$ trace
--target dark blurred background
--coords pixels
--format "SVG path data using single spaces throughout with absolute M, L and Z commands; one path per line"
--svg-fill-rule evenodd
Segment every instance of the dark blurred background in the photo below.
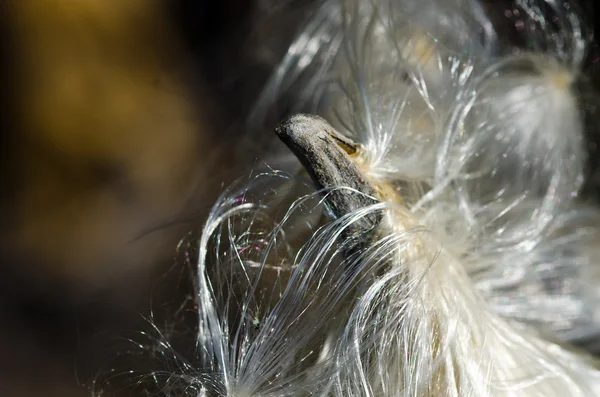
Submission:
M 190 222 L 200 223 L 221 189 L 250 168 L 273 134 L 269 131 L 250 137 L 244 126 L 245 113 L 296 29 L 289 22 L 302 19 L 301 14 L 284 22 L 270 2 L 232 0 L 209 2 L 198 0 L 8 0 L 0 4 L 1 70 L 1 111 L 0 176 L 0 395 L 5 397 L 34 395 L 63 396 L 90 395 L 85 387 L 115 351 L 112 339 L 125 330 L 140 328 L 151 307 L 183 299 L 190 281 L 181 280 L 182 271 L 172 270 L 176 244 L 190 227 Z
M 244 120 L 253 102 L 302 22 L 313 1 L 231 0 L 4 0 L 0 6 L 0 76 L 1 80 L 0 196 L 0 395 L 8 397 L 34 396 L 87 396 L 89 383 L 105 364 L 106 358 L 117 354 L 111 340 L 120 332 L 142 326 L 149 309 L 184 302 L 190 286 L 184 271 L 176 268 L 175 246 L 193 223 L 200 224 L 221 189 L 253 166 L 256 157 L 269 151 L 273 135 L 270 131 L 245 129 Z M 590 177 L 586 193 L 591 200 L 596 197 L 600 180 L 597 151 L 599 136 L 590 133 Z M 595 58 L 590 55 L 587 84 L 598 83 Z M 493 2 L 495 8 L 507 2 Z

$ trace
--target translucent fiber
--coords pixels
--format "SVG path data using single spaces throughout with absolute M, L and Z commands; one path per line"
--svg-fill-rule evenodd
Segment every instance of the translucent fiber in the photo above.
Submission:
M 259 100 L 252 121 L 258 124 L 283 95 L 296 99 L 296 110 L 319 113 L 362 148 L 356 160 L 365 177 L 381 191 L 380 203 L 334 218 L 324 206 L 328 191 L 316 192 L 289 175 L 271 171 L 229 188 L 216 203 L 199 240 L 188 242 L 198 259 L 197 299 L 199 326 L 194 363 L 171 367 L 172 377 L 160 384 L 164 395 L 217 396 L 600 396 L 600 372 L 597 361 L 567 343 L 596 337 L 600 331 L 599 304 L 600 213 L 579 200 L 585 165 L 581 95 L 575 88 L 588 39 L 576 4 L 550 1 L 519 1 L 499 15 L 486 13 L 486 7 L 472 0 L 332 0 L 320 3 Z M 376 237 L 364 246 L 364 235 L 341 239 L 346 228 L 374 211 L 384 216 Z

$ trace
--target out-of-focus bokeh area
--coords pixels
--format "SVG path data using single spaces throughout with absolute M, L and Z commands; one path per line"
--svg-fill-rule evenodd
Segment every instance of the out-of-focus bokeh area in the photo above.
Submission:
M 176 299 L 178 283 L 158 283 L 172 266 L 176 244 L 190 226 L 186 221 L 200 222 L 223 187 L 251 167 L 256 156 L 273 136 L 269 130 L 250 139 L 243 128 L 244 116 L 294 29 L 289 22 L 278 19 L 257 29 L 256 18 L 272 9 L 267 3 L 237 0 L 214 2 L 186 0 L 8 0 L 0 4 L 2 103 L 1 167 L 0 310 L 0 396 L 11 397 L 40 395 L 65 397 L 90 395 L 80 384 L 88 383 L 103 363 L 98 357 L 116 354 L 103 336 L 133 328 L 157 301 Z
M 223 186 L 251 169 L 258 154 L 266 152 L 273 138 L 270 130 L 248 131 L 243 121 L 261 87 L 287 47 L 310 1 L 286 2 L 287 13 L 273 8 L 276 1 L 223 0 L 210 2 L 199 0 L 4 0 L 0 6 L 2 120 L 0 150 L 1 167 L 0 306 L 0 397 L 36 396 L 63 397 L 91 395 L 85 387 L 115 351 L 108 341 L 121 330 L 135 329 L 151 307 L 178 300 L 185 294 L 181 272 L 173 269 L 175 246 L 189 228 L 189 221 L 201 222 Z

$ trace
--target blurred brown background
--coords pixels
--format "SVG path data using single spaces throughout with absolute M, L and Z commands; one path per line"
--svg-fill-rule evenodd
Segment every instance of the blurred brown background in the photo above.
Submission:
M 135 329 L 156 301 L 177 302 L 187 293 L 181 271 L 172 271 L 175 245 L 193 223 L 201 221 L 222 188 L 251 168 L 257 155 L 267 152 L 273 140 L 271 131 L 248 131 L 243 121 L 254 100 L 303 18 L 310 1 L 230 0 L 210 2 L 195 0 L 5 0 L 0 6 L 1 65 L 0 215 L 0 396 L 89 396 L 85 387 L 104 363 L 103 358 L 116 354 L 108 340 L 123 330 Z
M 254 159 L 271 139 L 270 130 L 250 138 L 243 125 L 246 112 L 294 29 L 275 36 L 279 19 L 257 30 L 253 21 L 273 11 L 270 2 L 228 0 L 220 2 L 188 0 L 8 0 L 0 4 L 2 120 L 0 186 L 0 395 L 10 397 L 35 395 L 58 396 L 90 395 L 80 384 L 87 383 L 102 364 L 100 357 L 111 356 L 110 335 L 136 327 L 156 299 L 178 299 L 177 282 L 161 290 L 155 284 L 173 264 L 175 246 L 190 226 L 182 220 L 200 222 L 221 189 L 252 166 Z

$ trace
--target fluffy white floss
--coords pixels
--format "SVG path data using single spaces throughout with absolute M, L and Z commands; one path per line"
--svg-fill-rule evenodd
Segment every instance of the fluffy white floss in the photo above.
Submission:
M 474 0 L 328 0 L 320 3 L 266 88 L 254 114 L 254 123 L 282 94 L 297 99 L 297 110 L 319 114 L 333 124 L 301 115 L 286 124 L 293 139 L 299 120 L 307 123 L 302 133 L 322 140 L 290 146 L 317 183 L 318 192 L 286 173 L 269 171 L 232 186 L 219 198 L 203 230 L 198 247 L 198 347 L 192 362 L 178 365 L 159 390 L 169 396 L 467 396 L 600 396 L 600 367 L 597 361 L 568 343 L 600 335 L 600 274 L 598 270 L 600 213 L 578 201 L 585 165 L 582 112 L 574 82 L 579 77 L 587 39 L 575 3 L 536 0 L 518 1 L 506 11 L 520 17 L 513 36 L 535 44 L 525 49 L 498 34 L 511 29 L 491 22 L 483 5 Z

